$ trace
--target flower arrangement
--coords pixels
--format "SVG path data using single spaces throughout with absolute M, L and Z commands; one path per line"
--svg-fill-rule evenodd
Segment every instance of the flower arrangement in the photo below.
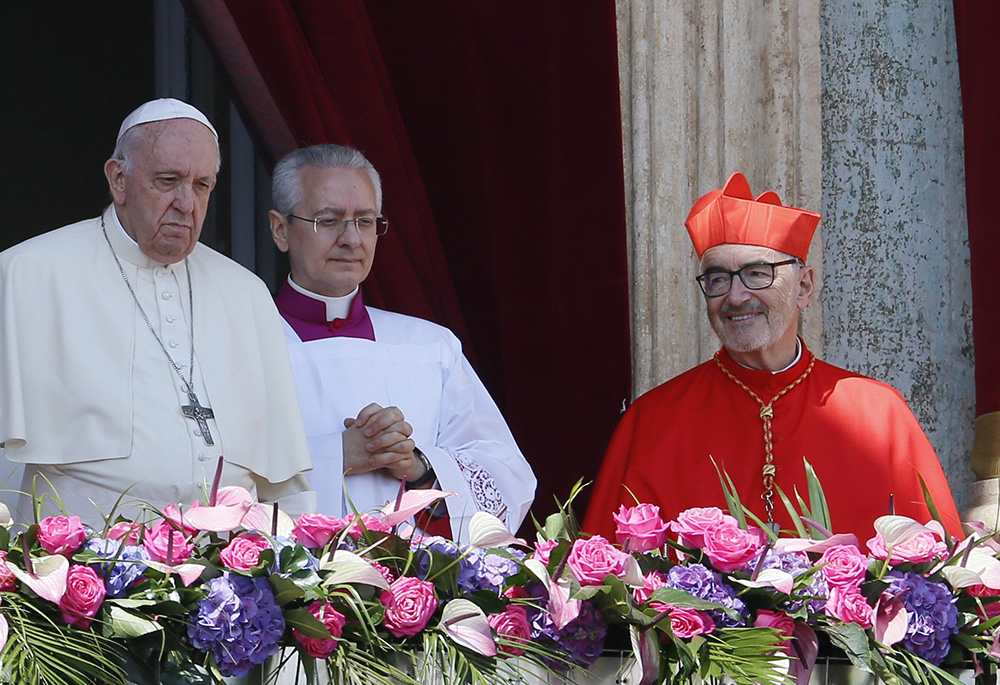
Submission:
M 102 531 L 89 530 L 74 515 L 43 518 L 15 536 L 10 520 L 0 530 L 0 683 L 220 683 L 259 668 L 273 679 L 283 666 L 301 668 L 310 684 L 325 670 L 333 682 L 419 683 L 434 675 L 446 682 L 503 683 L 519 681 L 523 672 L 562 672 L 593 664 L 610 642 L 628 636 L 642 684 L 728 677 L 738 683 L 806 683 L 823 634 L 857 666 L 889 682 L 959 683 L 947 668 L 972 661 L 981 677 L 995 682 L 1000 648 L 1000 544 L 983 530 L 972 530 L 964 540 L 949 539 L 939 521 L 921 523 L 897 516 L 882 517 L 864 546 L 852 535 L 832 535 L 819 483 L 809 468 L 812 510 L 801 499 L 796 512 L 784 497 L 796 529 L 791 536 L 778 536 L 742 508 L 735 493 L 727 489 L 728 513 L 716 508 L 690 509 L 668 523 L 650 503 L 619 508 L 615 542 L 580 532 L 569 502 L 538 526 L 538 539 L 528 546 L 487 513 L 474 516 L 467 545 L 419 534 L 406 521 L 447 492 L 407 491 L 379 512 L 339 518 L 310 513 L 292 520 L 276 508 L 259 504 L 242 488 L 213 488 L 206 502 L 146 511 L 138 520 L 109 521 Z

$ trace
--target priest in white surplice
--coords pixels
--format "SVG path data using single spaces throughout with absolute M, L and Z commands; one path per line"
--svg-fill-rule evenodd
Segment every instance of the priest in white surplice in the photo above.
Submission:
M 378 507 L 395 498 L 405 476 L 408 488 L 438 487 L 461 495 L 447 500 L 447 517 L 421 519 L 426 530 L 440 533 L 448 522 L 454 539 L 466 541 L 468 520 L 478 509 L 499 515 L 513 531 L 521 524 L 532 501 L 536 480 L 494 402 L 462 353 L 459 341 L 449 330 L 428 321 L 364 306 L 359 288 L 371 268 L 378 236 L 387 231 L 387 221 L 380 216 L 382 195 L 378 173 L 359 151 L 335 145 L 320 145 L 291 152 L 274 168 L 271 231 L 278 248 L 289 253 L 291 275 L 276 299 L 285 323 L 285 331 L 313 458 L 312 486 L 319 496 L 319 511 L 337 516 Z
M 310 468 L 308 450 L 278 314 L 263 283 L 249 271 L 197 241 L 220 164 L 217 133 L 202 112 L 178 100 L 162 99 L 143 104 L 123 122 L 113 156 L 104 167 L 114 203 L 99 217 L 43 234 L 0 253 L 0 441 L 5 458 L 24 465 L 24 481 L 5 486 L 57 496 L 67 511 L 96 527 L 127 488 L 126 500 L 140 500 L 158 506 L 203 500 L 206 485 L 211 486 L 220 454 L 225 458 L 221 483 L 245 486 L 263 500 L 278 500 L 291 515 L 312 510 L 316 502 L 303 473 Z M 22 520 L 32 520 L 28 500 L 22 495 L 18 506 Z M 48 513 L 58 513 L 58 505 L 46 499 Z

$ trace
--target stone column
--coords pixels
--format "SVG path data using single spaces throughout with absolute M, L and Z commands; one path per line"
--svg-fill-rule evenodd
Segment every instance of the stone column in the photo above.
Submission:
M 819 0 L 766 2 L 618 0 L 619 45 L 632 296 L 634 392 L 635 396 L 710 357 L 719 346 L 704 315 L 703 299 L 694 281 L 698 266 L 683 223 L 694 200 L 703 193 L 721 186 L 734 170 L 745 173 L 755 193 L 776 190 L 784 203 L 821 210 L 821 182 Z M 808 345 L 821 353 L 822 301 L 815 299 L 804 316 L 803 328 Z M 809 261 L 821 272 L 823 224 L 814 240 Z

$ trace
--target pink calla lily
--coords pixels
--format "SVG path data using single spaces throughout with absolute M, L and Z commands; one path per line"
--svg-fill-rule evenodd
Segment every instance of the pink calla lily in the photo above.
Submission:
M 55 604 L 59 603 L 66 591 L 69 562 L 67 558 L 61 555 L 53 555 L 37 559 L 32 558 L 33 573 L 28 573 L 10 562 L 4 562 L 9 570 L 22 582 L 26 585 L 40 597 Z
M 229 532 L 234 530 L 242 524 L 244 516 L 250 511 L 255 502 L 253 496 L 244 488 L 237 486 L 228 486 L 218 489 L 214 506 L 202 506 L 189 509 L 183 516 L 185 524 L 203 531 L 220 532 Z M 268 519 L 268 531 L 270 528 L 270 519 Z
M 778 551 L 791 552 L 810 552 L 821 553 L 834 546 L 841 545 L 847 545 L 860 548 L 858 538 L 853 534 L 847 534 L 841 533 L 822 540 L 818 540 L 791 538 L 781 538 L 774 544 L 774 549 Z
M 792 661 L 789 671 L 796 679 L 797 685 L 808 685 L 818 656 L 818 639 L 814 630 L 804 622 L 796 622 L 793 632 L 793 650 L 797 658 Z
M 451 496 L 458 496 L 457 493 L 431 489 L 422 490 L 418 489 L 404 492 L 398 500 L 386 504 L 382 511 L 383 515 L 382 520 L 384 524 L 391 527 L 400 524 L 426 508 L 438 499 Z
M 456 599 L 449 602 L 444 608 L 440 625 L 444 632 L 455 642 L 484 656 L 492 657 L 497 654 L 496 644 L 494 640 L 491 627 L 486 616 L 478 606 L 469 600 L 461 599 Z
M 278 509 L 276 530 L 272 531 L 272 526 L 274 522 L 274 505 L 255 502 L 243 517 L 240 525 L 248 530 L 256 531 L 266 535 L 274 534 L 278 537 L 290 538 L 294 527 L 294 520 L 282 510 Z
M 630 626 L 630 635 L 633 652 L 640 671 L 638 685 L 652 685 L 659 680 L 660 674 L 662 657 L 656 631 L 651 629 L 642 630 L 635 626 Z
M 548 608 L 551 618 L 557 629 L 561 629 L 578 617 L 581 610 L 581 600 L 575 599 L 570 599 L 570 574 L 565 575 L 565 580 L 553 582 L 544 564 L 535 559 L 527 559 L 524 563 L 526 568 L 542 583 L 549 595 Z
M 995 658 L 1000 658 L 1000 630 L 994 633 L 993 639 L 989 655 Z
M 902 640 L 906 634 L 908 617 L 903 603 L 899 598 L 883 594 L 877 602 L 874 612 L 874 635 L 877 640 L 886 646 L 890 646 Z
M 178 575 L 185 587 L 189 586 L 200 578 L 206 567 L 202 564 L 185 562 L 177 565 L 170 565 L 165 563 L 153 561 L 146 561 L 145 564 L 150 567 L 167 574 L 173 573 Z

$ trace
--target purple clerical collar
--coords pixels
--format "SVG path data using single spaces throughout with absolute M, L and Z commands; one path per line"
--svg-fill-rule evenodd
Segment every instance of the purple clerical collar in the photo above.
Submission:
M 367 310 L 364 305 L 360 289 L 351 304 L 347 318 L 327 321 L 325 303 L 295 289 L 286 281 L 276 298 L 276 304 L 280 313 L 303 342 L 335 337 L 347 337 L 365 339 L 375 342 L 375 335 L 372 323 Z

